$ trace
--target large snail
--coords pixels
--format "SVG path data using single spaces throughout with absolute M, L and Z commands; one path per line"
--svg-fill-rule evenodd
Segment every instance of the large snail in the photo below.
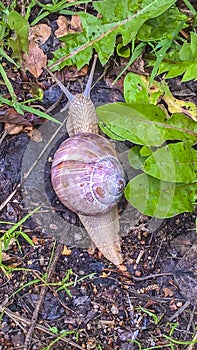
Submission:
M 70 137 L 64 141 L 56 152 L 53 160 L 51 172 L 51 179 L 54 190 L 61 201 L 68 208 L 77 213 L 95 246 L 101 251 L 103 255 L 115 265 L 120 266 L 123 261 L 121 252 L 119 232 L 119 225 L 118 202 L 123 193 L 125 182 L 125 178 L 123 169 L 118 159 L 117 154 L 111 142 L 104 137 L 98 134 L 98 121 L 94 106 L 90 98 L 90 90 L 96 63 L 95 57 L 86 88 L 83 94 L 73 96 L 62 83 L 58 81 L 54 75 L 48 71 L 60 87 L 67 97 L 69 101 L 69 108 L 66 128 Z

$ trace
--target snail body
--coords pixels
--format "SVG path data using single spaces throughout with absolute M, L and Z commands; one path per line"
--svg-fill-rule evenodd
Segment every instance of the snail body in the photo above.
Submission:
M 56 152 L 52 163 L 51 176 L 52 185 L 57 195 L 62 203 L 77 214 L 88 233 L 92 241 L 105 257 L 117 266 L 121 265 L 123 261 L 121 252 L 119 232 L 119 225 L 118 202 L 123 193 L 125 182 L 124 171 L 118 159 L 116 151 L 109 140 L 98 134 L 98 121 L 94 106 L 90 98 L 90 89 L 96 61 L 94 60 L 88 82 L 84 93 L 73 96 L 54 76 L 49 70 L 49 72 L 68 98 L 70 103 L 67 122 L 67 130 L 70 137 L 64 141 Z

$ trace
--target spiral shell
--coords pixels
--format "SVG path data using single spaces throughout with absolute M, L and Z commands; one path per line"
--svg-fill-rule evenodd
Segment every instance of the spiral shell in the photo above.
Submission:
M 75 213 L 89 216 L 102 214 L 108 211 L 116 205 L 122 195 L 124 189 L 125 183 L 124 171 L 117 158 L 117 154 L 110 141 L 103 137 L 97 134 L 87 133 L 80 133 L 65 140 L 60 146 L 56 153 L 52 164 L 51 177 L 54 190 L 62 203 Z

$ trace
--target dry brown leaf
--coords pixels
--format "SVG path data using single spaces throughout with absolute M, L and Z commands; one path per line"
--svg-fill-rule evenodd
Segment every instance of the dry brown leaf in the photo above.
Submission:
M 42 142 L 42 135 L 40 131 L 34 128 L 32 128 L 28 133 L 29 137 L 30 135 L 31 140 L 37 143 Z
M 13 108 L 7 107 L 2 107 L 0 111 L 0 122 L 5 122 L 11 124 L 15 124 L 25 126 L 31 126 L 31 123 L 28 121 L 20 114 Z
M 16 135 L 20 133 L 22 130 L 23 132 L 23 127 L 24 129 L 23 125 L 20 125 L 8 123 L 6 122 L 4 125 L 4 130 L 8 133 L 6 134 L 12 135 Z
M 32 238 L 33 243 L 36 245 L 40 244 L 39 243 L 39 238 L 35 235 L 33 235 Z
M 62 253 L 63 256 L 70 256 L 72 251 L 69 249 L 68 249 L 66 245 L 64 245 Z
M 70 27 L 69 32 L 81 32 L 82 30 L 82 26 L 80 17 L 77 15 L 73 15 L 70 22 Z
M 58 28 L 55 32 L 56 37 L 58 38 L 64 36 L 68 34 L 68 21 L 66 17 L 61 15 L 61 16 L 58 17 L 57 22 Z
M 175 294 L 174 293 L 170 288 L 165 287 L 164 289 L 163 287 L 164 297 L 171 297 Z
M 62 15 L 58 17 L 57 22 L 58 28 L 55 32 L 55 34 L 57 38 L 62 37 L 68 34 L 69 33 L 73 33 L 80 32 L 82 31 L 82 27 L 80 17 L 76 15 L 73 15 L 70 21 L 64 16 L 63 17 Z
M 83 67 L 78 71 L 76 67 L 76 66 L 65 67 L 62 71 L 63 75 L 64 75 L 65 80 L 74 80 L 79 77 L 82 77 L 86 75 L 88 70 L 88 65 L 86 65 Z
M 41 50 L 36 42 L 33 41 L 29 43 L 29 51 L 28 55 L 26 54 L 23 55 L 24 62 L 26 69 L 28 69 L 31 74 L 38 78 L 42 73 L 42 68 L 46 66 L 47 62 L 47 54 L 46 56 L 42 50 Z
M 44 44 L 48 39 L 50 36 L 52 32 L 51 28 L 48 25 L 44 24 L 38 24 L 33 27 L 30 28 L 29 33 L 29 42 L 35 42 L 40 45 Z

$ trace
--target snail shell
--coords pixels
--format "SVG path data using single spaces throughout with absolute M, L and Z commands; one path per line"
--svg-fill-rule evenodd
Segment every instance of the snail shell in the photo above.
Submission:
M 88 133 L 80 133 L 65 140 L 60 146 L 56 153 L 52 164 L 51 177 L 54 190 L 62 203 L 71 210 L 78 214 L 90 216 L 103 214 L 107 212 L 116 205 L 123 193 L 125 182 L 124 172 L 122 167 L 117 158 L 117 154 L 110 141 L 98 134 Z

